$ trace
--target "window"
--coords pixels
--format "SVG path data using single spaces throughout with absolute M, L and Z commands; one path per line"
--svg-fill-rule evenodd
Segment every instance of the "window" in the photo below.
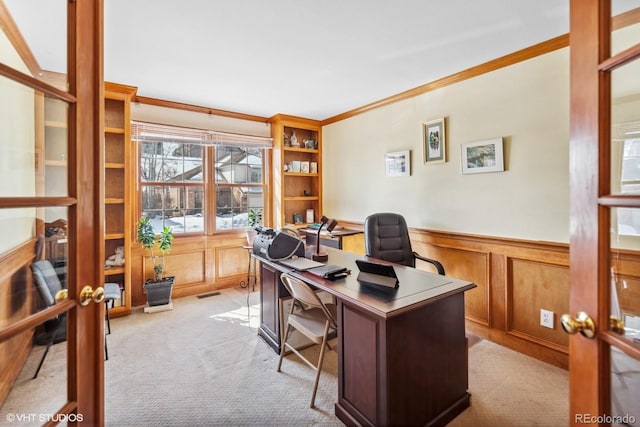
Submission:
M 204 216 L 203 145 L 157 140 L 141 142 L 140 147 L 140 168 L 142 211 L 142 215 L 149 217 L 155 230 L 160 231 L 164 225 L 171 226 L 174 233 L 195 232 L 204 232 L 203 214 Z
M 216 193 L 216 229 L 223 229 L 248 227 L 248 209 L 262 210 L 264 206 L 263 175 L 263 156 L 264 150 L 259 148 L 240 147 L 219 145 L 215 147 L 215 172 L 214 177 Z
M 265 193 L 264 170 L 266 149 L 271 139 L 218 133 L 212 131 L 178 128 L 140 123 L 133 123 L 132 132 L 139 145 L 139 182 L 142 215 L 150 218 L 155 231 L 159 232 L 163 226 L 170 226 L 174 233 L 211 233 L 217 230 L 228 230 L 248 227 L 248 209 L 263 210 Z M 215 206 L 215 212 L 207 213 L 206 206 Z M 207 215 L 215 215 L 215 221 L 206 222 Z M 214 230 L 207 230 L 207 224 L 213 224 Z M 207 159 L 213 159 L 213 164 L 208 164 Z M 208 199 L 214 199 L 214 203 L 209 204 Z
M 623 154 L 623 158 L 621 172 L 621 194 L 637 194 L 640 190 L 640 138 L 628 139 L 624 139 Z M 618 233 L 622 235 L 629 235 L 636 236 L 640 235 L 640 210 L 632 208 L 617 208 Z

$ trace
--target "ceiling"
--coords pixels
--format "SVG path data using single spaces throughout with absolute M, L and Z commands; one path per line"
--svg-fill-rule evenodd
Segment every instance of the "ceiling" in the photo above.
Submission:
M 141 96 L 266 117 L 281 113 L 321 120 L 343 113 L 569 32 L 568 0 L 326 0 L 320 1 L 298 0 L 105 0 L 104 44 L 104 80 L 137 87 Z M 65 71 L 65 0 L 3 0 L 43 69 L 61 72 Z M 638 6 L 638 0 L 615 0 L 615 9 L 622 11 Z

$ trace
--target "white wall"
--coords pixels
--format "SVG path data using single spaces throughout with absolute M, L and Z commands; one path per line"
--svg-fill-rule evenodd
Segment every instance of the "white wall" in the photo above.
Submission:
M 568 161 L 569 133 L 569 56 L 567 48 L 366 113 L 323 127 L 323 212 L 330 217 L 362 222 L 370 213 L 385 211 L 399 212 L 405 216 L 409 226 L 482 235 L 559 242 L 569 242 L 569 190 Z M 460 144 L 493 138 L 504 137 L 505 172 L 463 175 L 461 171 Z M 447 118 L 447 163 L 424 165 L 422 159 L 422 123 L 443 116 Z M 384 153 L 411 149 L 411 177 L 385 177 Z

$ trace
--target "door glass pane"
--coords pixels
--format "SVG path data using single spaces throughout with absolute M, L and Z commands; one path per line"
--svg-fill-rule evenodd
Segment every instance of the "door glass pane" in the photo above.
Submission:
M 640 42 L 638 35 L 640 32 L 640 24 L 636 23 L 632 23 L 634 19 L 630 19 L 630 10 L 633 14 L 633 10 L 639 6 L 637 0 L 612 0 L 611 5 L 611 13 L 613 17 L 611 41 L 611 52 L 612 56 Z
M 59 425 L 65 425 L 66 416 L 56 414 L 67 401 L 67 344 L 65 335 L 46 335 L 60 329 L 60 322 L 56 319 L 51 319 L 47 324 L 13 337 L 9 340 L 0 344 L 0 357 L 7 360 L 2 360 L 3 372 L 11 386 L 4 395 L 0 395 L 0 425 L 31 426 L 40 426 L 50 420 L 59 420 L 64 421 Z M 54 340 L 46 355 L 43 359 L 51 336 Z M 38 366 L 42 363 L 38 372 Z
M 0 75 L 0 140 L 4 146 L 0 160 L 0 197 L 66 196 L 68 192 L 67 177 L 67 160 L 68 152 L 67 135 L 67 125 L 68 105 L 64 102 L 47 98 L 28 87 Z
M 2 62 L 26 74 L 30 75 L 64 91 L 68 91 L 67 66 L 67 2 L 63 0 L 37 0 L 33 1 L 15 0 L 5 0 L 4 2 L 11 18 L 15 22 L 19 32 L 26 46 L 20 46 L 19 50 L 8 41 L 0 44 L 8 49 L 6 56 L 0 47 Z M 6 38 L 5 32 L 0 32 L 0 38 Z
M 616 194 L 640 194 L 640 81 L 637 77 L 640 73 L 640 58 L 613 71 L 611 77 L 612 92 L 611 109 L 611 138 L 612 142 L 611 147 L 611 193 Z
M 608 420 L 612 426 L 628 426 L 635 425 L 640 419 L 640 408 L 638 405 L 638 396 L 640 396 L 640 362 L 612 346 L 611 351 L 611 420 Z
M 68 182 L 67 178 L 68 170 L 67 164 L 68 154 L 68 132 L 67 128 L 68 118 L 68 103 L 47 97 L 45 100 L 44 113 L 44 176 L 42 177 L 44 181 L 44 196 L 68 196 Z M 41 125 L 36 122 L 36 136 Z M 35 144 L 38 145 L 37 139 Z
M 622 324 L 610 324 L 611 329 L 623 336 L 640 348 L 640 209 L 635 208 L 612 208 L 611 212 L 612 230 L 610 265 L 611 276 L 610 289 L 610 316 L 623 322 Z
M 0 283 L 0 330 L 7 330 L 16 323 L 56 305 L 56 296 L 61 297 L 60 291 L 66 288 L 67 272 L 67 229 L 65 220 L 48 222 L 46 218 L 57 216 L 61 212 L 45 208 L 13 208 L 0 210 L 0 227 L 3 231 L 3 237 L 0 241 Z M 67 401 L 67 328 L 66 313 L 56 316 L 51 316 L 33 329 L 13 335 L 0 343 L 0 364 L 3 380 L 0 389 L 0 426 L 5 420 L 17 425 L 41 425 L 52 417 Z M 66 208 L 60 216 L 67 217 Z

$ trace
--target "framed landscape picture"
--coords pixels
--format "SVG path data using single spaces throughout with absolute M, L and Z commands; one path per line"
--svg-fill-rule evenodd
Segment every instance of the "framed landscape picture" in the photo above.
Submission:
M 462 174 L 468 174 L 490 172 L 497 172 L 504 171 L 503 140 L 501 137 L 487 140 L 466 143 L 461 145 Z
M 442 163 L 446 162 L 446 147 L 445 124 L 445 117 L 423 123 L 423 141 L 424 163 L 427 164 Z

